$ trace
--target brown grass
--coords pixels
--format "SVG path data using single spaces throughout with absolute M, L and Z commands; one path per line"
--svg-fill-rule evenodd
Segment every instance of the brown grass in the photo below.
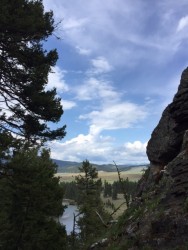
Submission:
M 101 195 L 102 200 L 104 203 L 108 201 L 109 199 L 110 201 L 110 202 L 114 204 L 115 208 L 117 208 L 121 205 L 122 205 L 117 211 L 117 212 L 113 214 L 113 218 L 116 219 L 125 211 L 127 207 L 125 203 L 125 200 L 123 194 L 118 194 L 118 196 L 116 200 L 112 200 L 112 198 L 110 197 L 105 198 L 102 196 Z M 111 214 L 114 211 L 111 208 L 107 207 L 104 208 Z
M 125 179 L 128 177 L 130 181 L 137 181 L 141 178 L 142 174 L 143 167 L 136 167 L 127 171 L 123 171 L 121 172 L 121 176 L 124 180 Z M 118 176 L 117 172 L 111 172 L 99 171 L 98 174 L 99 178 L 101 178 L 103 182 L 105 180 L 109 182 L 109 183 L 113 183 L 114 181 L 118 181 Z M 57 173 L 56 176 L 60 177 L 60 181 L 64 182 L 68 182 L 73 181 L 76 179 L 74 178 L 80 174 L 78 173 Z M 81 174 L 82 176 L 82 173 Z
M 136 167 L 127 171 L 123 171 L 121 172 L 121 176 L 124 180 L 125 179 L 128 177 L 130 181 L 137 181 L 141 178 L 143 171 L 143 167 Z M 118 176 L 117 172 L 111 172 L 99 171 L 98 174 L 99 178 L 101 178 L 103 182 L 105 180 L 109 182 L 109 183 L 113 183 L 114 181 L 118 181 Z M 59 176 L 61 182 L 70 182 L 75 180 L 75 177 L 79 175 L 79 173 L 59 173 L 55 175 L 58 176 Z M 119 207 L 121 204 L 125 202 L 125 200 L 123 196 L 123 194 L 118 194 L 118 196 L 117 200 L 112 200 L 112 198 L 111 197 L 105 198 L 101 195 L 101 197 L 104 203 L 109 199 L 111 203 L 112 202 L 114 204 L 115 208 Z M 126 204 L 123 204 L 121 207 L 113 216 L 114 219 L 118 218 L 126 209 Z M 110 212 L 108 213 L 112 213 L 113 211 L 113 210 L 109 208 L 105 208 Z M 81 175 L 83 174 L 82 172 Z

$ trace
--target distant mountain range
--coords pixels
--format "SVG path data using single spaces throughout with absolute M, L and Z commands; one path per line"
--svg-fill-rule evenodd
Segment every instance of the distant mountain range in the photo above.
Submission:
M 82 166 L 82 162 L 78 162 L 64 161 L 53 159 L 52 159 L 57 165 L 58 167 L 57 172 L 60 173 L 72 173 L 79 172 L 79 170 L 78 168 Z M 90 163 L 99 171 L 103 171 L 112 172 L 116 171 L 116 168 L 114 164 L 104 164 L 98 165 L 100 164 L 96 164 Z M 134 165 L 128 164 L 124 164 L 122 165 L 118 165 L 119 170 L 124 171 L 126 171 L 134 167 L 143 166 L 143 167 L 149 165 L 147 164 L 140 164 Z

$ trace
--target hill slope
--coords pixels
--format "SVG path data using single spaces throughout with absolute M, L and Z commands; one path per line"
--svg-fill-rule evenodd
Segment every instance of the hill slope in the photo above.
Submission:
M 79 169 L 77 168 L 81 167 L 82 163 L 83 162 L 78 162 L 64 161 L 53 159 L 52 159 L 57 165 L 58 167 L 57 172 L 60 173 L 75 173 L 79 172 Z M 92 164 L 98 171 L 115 172 L 116 172 L 116 168 L 114 164 L 100 164 L 102 165 L 96 164 Z M 143 166 L 143 169 L 146 165 L 147 167 L 147 164 L 133 165 L 127 164 L 123 164 L 125 165 L 118 165 L 118 168 L 122 171 L 127 171 L 134 167 Z

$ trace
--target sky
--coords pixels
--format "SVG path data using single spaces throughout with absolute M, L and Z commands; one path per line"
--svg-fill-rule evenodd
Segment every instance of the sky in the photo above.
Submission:
M 60 141 L 54 141 L 49 144 L 51 151 L 51 157 L 60 160 L 81 162 L 86 159 L 93 163 L 101 164 L 105 163 L 128 164 L 147 164 L 146 146 L 153 130 L 158 123 L 165 107 L 171 102 L 179 84 L 182 71 L 188 66 L 187 50 L 188 44 L 188 0 L 182 0 L 80 0 L 43 0 L 45 11 L 53 10 L 57 27 L 54 34 L 45 45 L 47 49 L 58 49 L 59 58 L 49 77 L 48 88 L 56 87 L 58 96 L 61 97 L 64 113 L 58 126 L 67 125 L 67 135 Z

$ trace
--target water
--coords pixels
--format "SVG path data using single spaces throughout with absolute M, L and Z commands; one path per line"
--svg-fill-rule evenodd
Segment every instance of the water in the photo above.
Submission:
M 64 212 L 63 216 L 59 218 L 60 223 L 66 226 L 66 230 L 68 235 L 70 235 L 70 234 L 73 230 L 73 225 L 74 217 L 74 213 L 76 216 L 79 212 L 77 208 L 77 206 L 73 205 L 68 205 Z M 74 230 L 77 232 L 78 232 L 78 229 Z

